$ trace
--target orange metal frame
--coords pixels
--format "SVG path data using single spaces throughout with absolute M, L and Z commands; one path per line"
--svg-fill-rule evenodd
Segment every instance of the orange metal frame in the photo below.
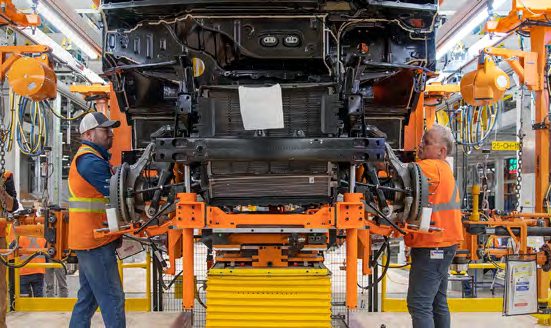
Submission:
M 483 225 L 495 227 L 502 226 L 506 228 L 508 232 L 510 237 L 518 243 L 520 252 L 522 254 L 528 254 L 527 231 L 527 224 L 524 220 L 518 219 L 513 219 L 510 221 L 493 220 L 487 221 L 467 221 L 463 223 L 473 225 Z M 515 236 L 512 231 L 512 228 L 520 228 L 520 233 L 519 237 Z
M 14 26 L 32 27 L 36 27 L 40 26 L 41 22 L 39 15 L 35 14 L 25 14 L 17 10 L 17 8 L 13 4 L 11 0 L 4 0 L 0 3 L 2 4 L 2 9 L 0 12 L 0 24 L 6 24 Z
M 547 53 L 546 46 L 551 43 L 551 27 L 543 25 L 528 25 L 522 26 L 522 23 L 529 20 L 533 22 L 545 22 L 551 14 L 551 2 L 547 0 L 513 0 L 512 9 L 508 16 L 497 21 L 489 21 L 486 27 L 489 32 L 508 32 L 516 29 L 529 32 L 530 38 L 531 52 L 535 54 L 531 57 L 531 61 L 535 61 L 535 69 L 530 69 L 531 73 L 527 73 L 528 60 L 524 60 L 524 70 L 520 71 L 519 65 L 512 66 L 514 70 L 523 73 L 524 80 L 534 84 L 531 87 L 535 94 L 535 117 L 536 123 L 544 123 L 548 119 L 549 97 L 548 90 L 544 87 L 545 81 Z M 545 194 L 549 181 L 550 140 L 549 125 L 545 128 L 536 130 L 535 161 L 536 172 L 535 185 L 535 212 L 543 212 Z M 538 298 L 547 301 L 548 297 L 549 273 L 539 270 L 538 281 Z
M 425 130 L 430 128 L 436 122 L 436 112 L 434 106 L 440 100 L 460 91 L 459 84 L 443 84 L 435 82 L 425 86 L 424 96 L 419 98 L 417 105 L 414 111 L 411 112 L 409 119 L 409 124 L 404 129 L 404 150 L 409 151 L 415 151 L 420 142 Z
M 45 248 L 36 249 L 34 248 L 20 248 L 15 251 L 14 255 L 28 255 L 39 251 L 42 252 L 48 252 L 53 251 L 50 256 L 57 261 L 61 260 L 67 256 L 68 246 L 68 222 L 67 211 L 57 210 L 55 211 L 50 211 L 50 218 L 52 219 L 46 220 L 43 216 L 38 217 L 33 214 L 18 218 L 17 217 L 18 225 L 12 225 L 11 227 L 17 236 L 44 237 L 45 230 L 49 228 L 54 230 L 55 234 L 55 243 L 48 243 Z M 0 249 L 0 253 L 6 253 L 10 250 L 4 249 Z M 6 223 L 6 219 L 0 219 L 5 223 Z
M 357 308 L 357 266 L 358 254 L 361 253 L 365 268 L 364 273 L 369 273 L 367 265 L 369 258 L 369 232 L 365 228 L 371 228 L 375 231 L 388 235 L 393 232 L 391 228 L 378 227 L 368 220 L 362 200 L 363 194 L 354 193 L 344 194 L 344 202 L 339 202 L 333 207 L 324 207 L 306 214 L 229 214 L 216 207 L 208 207 L 202 202 L 198 202 L 194 193 L 179 193 L 176 214 L 172 219 L 160 226 L 147 228 L 146 233 L 150 236 L 169 232 L 169 253 L 171 260 L 171 270 L 173 274 L 174 259 L 181 256 L 183 264 L 183 307 L 190 310 L 194 304 L 194 242 L 193 233 L 194 229 L 212 228 L 273 227 L 295 227 L 315 229 L 328 229 L 332 228 L 346 229 L 347 252 L 346 261 L 346 281 L 347 295 L 346 304 L 349 309 Z M 269 259 L 275 267 L 282 259 L 281 248 L 266 245 L 260 247 L 256 265 L 266 264 Z M 288 261 L 320 261 L 324 259 L 314 253 L 307 255 L 303 254 L 298 257 L 289 257 Z M 103 230 L 95 231 L 95 237 L 117 234 L 133 233 L 139 227 L 132 227 L 113 233 Z M 218 261 L 249 261 L 249 258 L 228 257 L 216 259 Z M 244 242 L 243 236 L 237 234 L 232 237 L 232 242 L 240 243 Z M 280 236 L 274 235 L 262 236 L 266 241 L 277 241 Z M 255 242 L 255 237 L 246 236 L 247 243 Z
M 0 46 L 0 80 L 4 80 L 6 74 L 12 65 L 16 60 L 20 58 L 24 55 L 39 54 L 46 54 L 50 52 L 50 47 L 43 45 L 29 45 L 25 46 Z M 48 59 L 47 55 L 46 57 L 40 59 L 47 59 L 46 64 L 50 65 Z
M 424 93 L 424 102 L 425 110 L 427 110 L 426 106 L 427 107 L 438 105 L 442 99 L 446 99 L 452 94 L 460 92 L 460 86 L 457 84 L 442 84 L 439 82 L 435 82 L 426 85 Z
M 101 96 L 100 98 L 95 100 L 96 108 L 110 118 L 110 119 L 119 121 L 121 123 L 119 127 L 114 130 L 113 145 L 111 150 L 112 156 L 110 163 L 115 166 L 122 164 L 122 151 L 130 151 L 132 148 L 132 127 L 127 123 L 126 116 L 120 109 L 116 96 L 113 89 L 112 84 L 93 84 L 91 85 L 76 85 L 70 86 L 70 91 L 81 94 L 85 97 Z
M 149 236 L 168 233 L 168 244 L 170 267 L 166 272 L 175 275 L 175 258 L 183 258 L 183 307 L 190 310 L 194 304 L 194 259 L 193 255 L 194 245 L 193 229 L 230 229 L 243 228 L 290 227 L 310 229 L 340 229 L 346 231 L 346 304 L 349 309 L 357 308 L 357 269 L 358 259 L 362 259 L 362 275 L 370 274 L 371 233 L 388 236 L 397 232 L 390 226 L 380 226 L 370 220 L 362 202 L 363 194 L 357 193 L 348 193 L 344 195 L 344 201 L 336 203 L 334 207 L 326 206 L 305 214 L 260 214 L 250 213 L 228 214 L 217 207 L 207 206 L 202 202 L 197 201 L 196 194 L 190 193 L 181 193 L 177 195 L 178 200 L 175 215 L 168 221 L 159 226 L 148 227 L 144 232 Z M 216 258 L 216 262 L 246 262 L 253 266 L 267 266 L 269 261 L 271 266 L 285 266 L 291 262 L 320 262 L 324 260 L 315 250 L 292 257 L 284 256 L 278 244 L 287 244 L 282 234 L 266 234 L 260 235 L 235 233 L 230 236 L 228 248 L 245 244 L 259 245 L 258 254 L 252 257 L 242 257 L 235 253 L 225 254 Z M 133 234 L 140 226 L 134 226 L 117 232 L 110 232 L 105 229 L 95 230 L 94 235 L 98 238 L 109 235 Z M 406 227 L 401 228 L 409 233 L 423 233 Z
M 508 60 L 515 71 L 528 87 L 535 92 L 535 102 L 536 122 L 545 122 L 548 115 L 549 101 L 549 91 L 544 87 L 545 83 L 547 53 L 546 46 L 551 43 L 551 26 L 526 26 L 521 29 L 530 32 L 530 38 L 531 52 L 526 52 L 492 48 L 486 48 L 484 52 L 511 59 L 518 56 L 520 60 Z M 507 17 L 497 21 L 487 23 L 487 30 L 491 32 L 507 32 L 519 28 L 524 20 L 539 21 L 545 21 L 551 14 L 551 2 L 544 0 L 513 0 L 513 8 Z M 549 129 L 538 129 L 536 133 L 536 147 L 535 151 L 536 157 L 536 212 L 543 212 L 543 204 L 546 188 L 549 182 Z
M 519 77 L 520 82 L 527 86 L 527 88 L 534 91 L 540 90 L 544 86 L 539 83 L 537 69 L 538 52 L 531 52 L 501 48 L 487 47 L 482 51 L 486 54 L 501 57 L 507 60 L 507 62 L 513 70 Z

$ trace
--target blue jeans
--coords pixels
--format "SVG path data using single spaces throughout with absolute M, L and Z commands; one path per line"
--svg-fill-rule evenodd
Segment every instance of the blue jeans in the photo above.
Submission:
M 76 251 L 79 265 L 79 274 L 80 288 L 78 292 L 78 299 L 73 309 L 69 327 L 72 328 L 82 327 L 89 328 L 91 324 L 91 319 L 99 304 L 105 327 L 110 328 L 115 328 L 126 327 L 125 316 L 125 302 L 123 288 L 120 279 L 115 252 L 117 243 L 113 242 L 104 246 L 90 250 Z
M 29 297 L 43 297 L 43 292 L 44 274 L 36 273 L 38 274 L 20 275 L 20 295 L 26 295 Z
M 448 269 L 455 255 L 457 245 L 441 248 L 444 252 L 443 259 L 431 259 L 430 254 L 431 248 L 411 248 L 411 266 L 407 299 L 408 310 L 412 318 L 412 323 L 414 328 L 450 328 L 450 315 L 447 302 L 447 297 Z

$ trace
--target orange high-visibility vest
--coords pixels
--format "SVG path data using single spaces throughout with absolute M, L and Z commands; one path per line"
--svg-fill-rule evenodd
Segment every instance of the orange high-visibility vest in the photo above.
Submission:
M 463 228 L 461 220 L 461 200 L 452 171 L 447 162 L 443 160 L 426 159 L 417 162 L 425 176 L 429 179 L 429 201 L 432 205 L 431 225 L 443 229 L 443 233 L 431 234 L 409 234 L 404 237 L 405 244 L 410 247 L 419 248 L 427 248 L 446 247 L 458 244 L 463 240 Z
M 104 228 L 104 222 L 107 222 L 106 209 L 106 205 L 108 201 L 103 194 L 98 191 L 79 174 L 76 163 L 79 157 L 85 154 L 93 154 L 103 160 L 103 157 L 94 149 L 87 145 L 82 145 L 77 152 L 71 164 L 69 174 L 68 183 L 70 195 L 69 202 L 69 218 L 68 245 L 71 250 L 87 250 L 97 248 L 107 244 L 118 238 L 116 237 L 106 237 L 99 239 L 94 238 L 93 231 L 96 229 Z
M 7 223 L 5 219 L 1 221 L 0 222 L 0 238 L 2 237 L 6 237 L 6 227 Z M 13 176 L 12 172 L 6 170 L 3 175 L 3 178 L 5 182 L 10 178 Z M 0 208 L 1 210 L 1 205 Z
M 46 239 L 37 237 L 19 236 L 19 248 L 29 248 L 33 249 L 44 248 L 46 247 Z M 31 268 L 24 266 L 19 270 L 19 274 L 22 275 L 41 274 L 45 274 L 45 268 Z M 29 263 L 45 263 L 45 257 L 42 255 L 35 257 Z M 21 262 L 25 261 L 31 255 L 22 255 L 19 257 Z

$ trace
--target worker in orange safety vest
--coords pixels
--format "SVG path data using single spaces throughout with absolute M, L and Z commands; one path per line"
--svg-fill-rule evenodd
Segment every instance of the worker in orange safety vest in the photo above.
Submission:
M 443 233 L 423 233 L 409 234 L 404 237 L 405 244 L 411 248 L 411 266 L 407 299 L 408 310 L 411 315 L 414 328 L 450 328 L 450 315 L 446 298 L 449 267 L 454 257 L 458 245 L 463 239 L 463 231 L 460 207 L 461 201 L 452 170 L 445 158 L 451 154 L 453 146 L 453 138 L 449 129 L 440 125 L 435 125 L 424 134 L 418 151 L 419 165 L 423 173 L 429 180 L 429 201 L 432 206 L 431 225 L 442 229 Z
M 10 213 L 18 209 L 17 193 L 12 172 L 5 170 L 1 177 L 0 192 L 0 204 L 5 204 L 5 210 L 0 207 L 0 210 L 4 215 L 6 211 Z M 7 300 L 6 266 L 0 264 L 0 328 L 4 328 L 7 327 L 6 322 Z M 7 245 L 6 240 L 6 223 L 5 214 L 0 220 L 0 248 L 6 249 Z
M 125 313 L 125 303 L 124 294 L 117 265 L 116 250 L 119 245 L 120 238 L 116 237 L 94 238 L 94 230 L 104 228 L 107 221 L 106 208 L 109 191 L 109 182 L 112 172 L 109 162 L 110 156 L 108 150 L 112 147 L 113 137 L 113 129 L 119 126 L 121 122 L 109 120 L 103 113 L 96 112 L 86 114 L 81 121 L 79 128 L 82 144 L 74 157 L 70 167 L 68 183 L 70 195 L 69 202 L 69 220 L 68 243 L 69 248 L 75 251 L 78 259 L 80 288 L 78 292 L 78 299 L 73 309 L 69 328 L 90 327 L 92 317 L 99 305 L 105 326 L 109 328 L 121 328 L 126 326 Z
M 19 269 L 20 281 L 20 292 L 21 296 L 36 297 L 43 297 L 44 278 L 45 274 L 45 268 L 32 268 L 25 266 Z M 28 249 L 38 249 L 46 247 L 46 240 L 40 237 L 20 236 L 18 238 L 18 244 L 19 248 Z M 46 263 L 45 258 L 42 254 L 32 258 L 32 260 L 28 263 Z M 22 262 L 28 259 L 32 255 L 20 255 L 18 259 Z

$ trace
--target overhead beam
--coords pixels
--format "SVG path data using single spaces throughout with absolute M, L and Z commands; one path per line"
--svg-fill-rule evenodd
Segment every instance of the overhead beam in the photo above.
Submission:
M 472 0 L 466 2 L 464 6 L 458 11 L 445 23 L 437 30 L 436 39 L 436 47 L 437 49 L 445 44 L 448 40 L 470 20 L 478 14 L 482 10 L 487 6 L 488 0 Z
M 86 42 L 101 55 L 102 49 L 101 42 L 102 38 L 99 30 L 90 25 L 86 20 L 79 15 L 77 13 L 66 0 L 43 0 L 40 2 L 56 13 L 64 21 Z

